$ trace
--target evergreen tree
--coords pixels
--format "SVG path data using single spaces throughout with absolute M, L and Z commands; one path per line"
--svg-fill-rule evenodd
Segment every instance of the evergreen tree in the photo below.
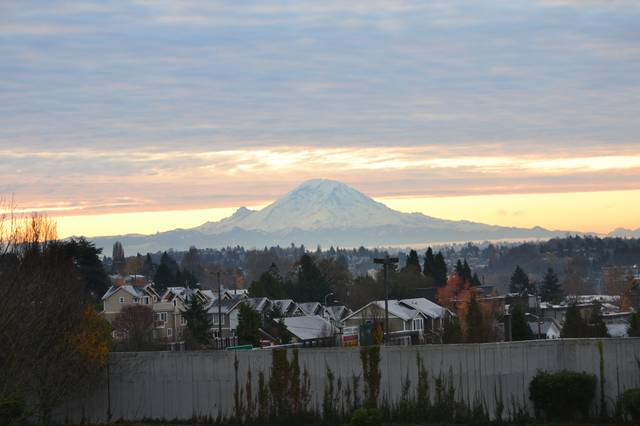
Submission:
M 414 273 L 419 274 L 421 273 L 421 269 L 419 260 L 417 252 L 414 250 L 410 250 L 409 256 L 407 257 L 405 270 Z
M 528 276 L 521 267 L 517 265 L 511 278 L 510 283 L 510 292 L 514 293 L 525 294 L 529 292 L 530 288 L 530 284 Z
M 473 296 L 470 301 L 469 304 L 465 319 L 467 328 L 466 333 L 466 342 L 471 343 L 480 343 L 484 341 L 484 328 L 483 319 L 479 304 L 475 296 Z
M 514 304 L 511 313 L 511 322 L 512 340 L 515 341 L 530 340 L 534 338 L 533 334 L 526 320 L 525 315 L 519 304 Z
M 238 323 L 236 332 L 241 344 L 251 344 L 254 346 L 259 346 L 260 336 L 261 318 L 260 314 L 248 305 L 244 303 L 242 303 L 239 308 Z
M 436 286 L 441 287 L 445 287 L 448 277 L 448 272 L 446 263 L 443 254 L 439 251 L 434 258 L 434 268 L 433 266 L 434 274 L 434 278 L 436 282 Z
M 454 317 L 444 320 L 444 327 L 442 339 L 442 343 L 449 344 L 458 343 L 462 343 L 462 333 L 458 317 L 454 316 Z
M 124 250 L 122 244 L 118 241 L 116 241 L 113 246 L 112 257 L 112 272 L 115 273 L 120 274 L 124 273 L 124 269 L 126 265 Z
M 186 270 L 178 270 L 178 271 L 175 277 L 175 281 L 178 286 L 182 286 L 190 288 L 199 288 L 199 281 L 190 271 Z
M 470 267 L 466 259 L 465 258 L 462 268 L 462 276 L 464 281 L 469 283 L 472 279 L 472 275 Z
M 598 305 L 596 305 L 596 308 L 592 310 L 589 320 L 588 329 L 588 336 L 584 337 L 593 337 L 597 338 L 602 337 L 610 337 L 605 323 L 604 322 Z
M 628 330 L 628 336 L 631 337 L 640 337 L 640 316 L 638 312 L 636 312 L 632 314 L 629 325 Z
M 460 277 L 464 279 L 464 268 L 462 263 L 460 259 L 458 259 L 455 266 L 455 273 Z
M 427 277 L 429 277 L 435 280 L 436 278 L 435 264 L 435 260 L 432 248 L 429 246 L 425 254 L 425 258 L 423 266 L 423 274 Z
M 587 325 L 583 319 L 578 308 L 576 304 L 571 304 L 567 310 L 565 317 L 565 321 L 563 327 L 561 331 L 561 338 L 575 338 L 588 337 L 589 334 Z
M 474 273 L 471 279 L 471 282 L 472 286 L 481 286 L 482 284 L 482 283 L 479 278 L 477 274 L 478 273 Z
M 325 295 L 329 293 L 329 286 L 313 259 L 310 255 L 305 254 L 300 257 L 297 281 L 293 289 L 292 294 L 295 300 L 309 302 L 323 302 Z
M 251 297 L 266 297 L 272 299 L 282 299 L 288 296 L 283 282 L 278 274 L 274 273 L 270 269 L 269 271 L 262 273 L 259 279 L 251 284 L 249 288 L 249 293 Z
M 206 311 L 199 297 L 193 296 L 190 301 L 183 315 L 187 322 L 187 329 L 190 337 L 199 345 L 205 345 L 208 343 L 212 324 Z
M 558 301 L 562 296 L 562 289 L 559 283 L 559 279 L 552 268 L 548 268 L 543 281 L 541 288 L 541 300 L 544 302 L 549 302 Z
M 151 255 L 147 252 L 141 271 L 142 275 L 143 275 L 149 279 L 153 278 L 153 277 L 155 273 L 155 265 L 152 260 Z
M 168 287 L 175 285 L 175 277 L 168 266 L 165 264 L 161 264 L 158 268 L 154 276 L 154 286 L 157 292 L 161 295 L 165 292 Z

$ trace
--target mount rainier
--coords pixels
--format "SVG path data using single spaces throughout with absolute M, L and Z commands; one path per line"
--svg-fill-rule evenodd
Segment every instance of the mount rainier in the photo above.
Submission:
M 212 248 L 241 245 L 248 248 L 278 245 L 302 244 L 314 248 L 319 244 L 323 246 L 355 247 L 360 246 L 379 247 L 403 245 L 422 246 L 434 243 L 486 240 L 547 238 L 564 235 L 565 231 L 550 231 L 539 227 L 529 228 L 504 227 L 471 222 L 439 219 L 419 213 L 405 213 L 394 210 L 347 185 L 336 181 L 321 179 L 313 179 L 305 182 L 268 206 L 260 210 L 251 210 L 241 206 L 232 216 L 216 222 L 208 222 L 194 228 L 173 230 L 149 235 L 134 234 L 92 238 L 97 247 L 109 249 L 115 241 L 121 241 L 128 253 L 143 253 L 169 249 L 184 250 L 193 245 L 200 248 Z

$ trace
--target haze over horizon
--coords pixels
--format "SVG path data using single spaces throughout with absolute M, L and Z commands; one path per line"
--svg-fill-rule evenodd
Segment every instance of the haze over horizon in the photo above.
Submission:
M 448 219 L 503 225 L 606 233 L 618 227 L 640 229 L 640 79 L 640 3 L 633 1 L 491 1 L 483 2 L 446 1 L 248 2 L 241 7 L 234 3 L 157 1 L 7 2 L 0 4 L 0 146 L 0 197 L 13 197 L 20 212 L 44 212 L 58 220 L 60 236 L 147 233 L 197 225 L 231 215 L 238 207 L 262 208 L 307 179 L 320 177 L 341 180 L 394 209 Z

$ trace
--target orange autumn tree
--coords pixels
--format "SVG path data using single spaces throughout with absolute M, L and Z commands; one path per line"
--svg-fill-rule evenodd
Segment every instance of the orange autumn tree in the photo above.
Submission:
M 439 304 L 454 312 L 458 319 L 464 341 L 472 343 L 494 340 L 496 335 L 494 328 L 495 318 L 495 314 L 492 304 L 476 299 L 476 292 L 474 287 L 469 280 L 464 280 L 459 274 L 455 273 L 449 277 L 445 286 L 438 289 L 437 297 Z
M 87 306 L 83 312 L 83 321 L 79 329 L 69 338 L 72 344 L 85 359 L 86 365 L 103 367 L 107 365 L 109 352 L 112 344 L 111 327 L 109 323 L 99 315 L 92 306 Z

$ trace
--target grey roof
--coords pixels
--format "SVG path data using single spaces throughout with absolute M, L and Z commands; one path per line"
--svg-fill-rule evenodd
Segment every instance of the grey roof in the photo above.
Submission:
M 234 298 L 232 299 L 223 299 L 220 305 L 220 309 L 221 313 L 226 315 L 235 309 L 239 304 L 243 302 L 243 299 L 239 298 Z M 207 313 L 212 314 L 217 314 L 218 312 L 219 300 L 214 300 L 206 307 Z
M 302 309 L 305 314 L 310 315 L 318 315 L 318 311 L 322 309 L 322 305 L 320 303 L 316 302 L 311 302 L 307 303 L 299 303 L 298 306 Z
M 262 312 L 267 306 L 270 302 L 268 298 L 264 297 L 261 297 L 257 298 L 248 298 L 244 300 L 244 304 L 245 303 L 255 310 L 259 312 Z
M 330 323 L 321 317 L 316 315 L 311 316 L 306 316 L 290 317 L 284 318 L 284 322 L 289 332 L 290 332 L 300 340 L 308 340 L 331 336 L 333 328 Z
M 132 285 L 128 284 L 125 284 L 120 286 L 112 285 L 107 291 L 102 298 L 102 300 L 105 300 L 119 290 L 122 289 L 130 294 L 135 297 L 141 298 L 148 295 L 145 290 L 149 289 L 153 290 L 150 283 L 143 286 Z
M 412 299 L 406 299 L 400 300 L 400 304 L 401 303 L 413 309 L 415 309 L 432 318 L 443 318 L 447 310 L 447 309 L 425 298 L 414 298 Z
M 411 320 L 419 316 L 426 316 L 417 310 L 409 307 L 401 303 L 397 300 L 388 300 L 388 306 L 389 314 L 399 318 L 405 321 Z M 345 320 L 357 315 L 366 308 L 373 305 L 384 311 L 385 307 L 385 301 L 383 300 L 381 301 L 373 301 L 359 309 L 345 318 Z
M 181 299 L 186 302 L 190 300 L 195 290 L 187 287 L 168 287 L 166 291 L 162 297 L 162 300 L 166 300 L 168 296 L 173 295 Z

